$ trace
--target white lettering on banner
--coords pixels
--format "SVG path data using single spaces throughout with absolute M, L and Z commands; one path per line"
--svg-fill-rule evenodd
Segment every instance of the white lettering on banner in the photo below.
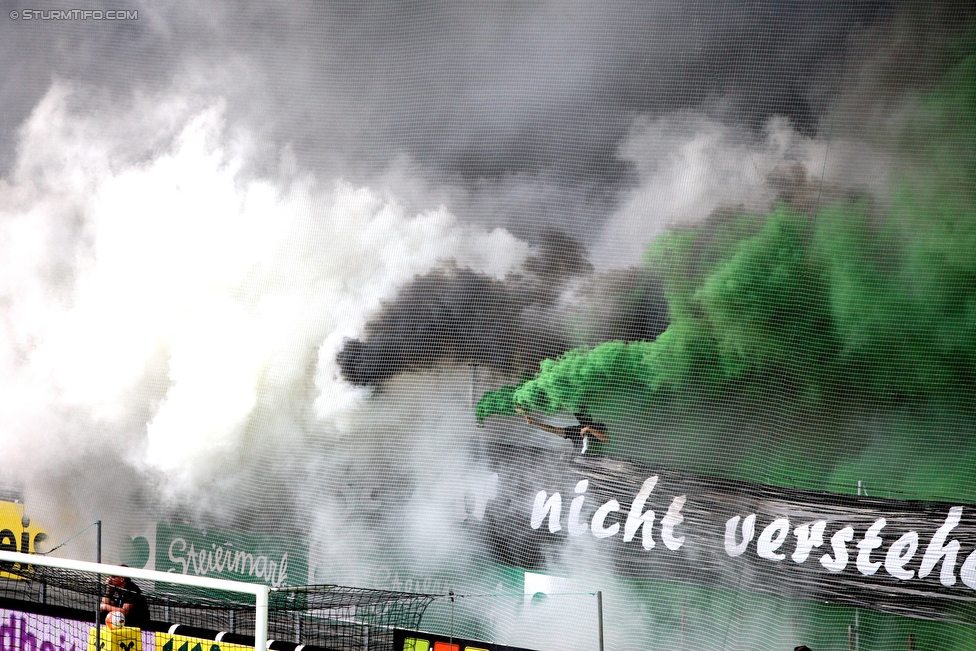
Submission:
M 623 538 L 624 543 L 630 542 L 634 537 L 638 529 L 643 525 L 642 542 L 644 549 L 649 550 L 653 548 L 655 544 L 652 537 L 652 532 L 655 515 L 654 510 L 643 511 L 645 503 L 656 485 L 659 477 L 655 475 L 645 480 L 640 490 L 635 497 L 625 524 L 625 530 Z
M 188 561 L 184 558 L 180 556 L 174 556 L 174 549 L 177 545 L 181 545 L 180 553 L 186 551 L 186 541 L 181 538 L 174 538 L 171 542 L 168 549 L 168 554 L 169 560 L 175 564 L 179 564 L 182 568 L 182 574 L 187 574 L 188 568 Z
M 668 549 L 675 551 L 681 547 L 686 537 L 675 538 L 673 534 L 674 527 L 682 523 L 684 519 L 680 512 L 687 498 L 686 494 L 674 498 L 666 514 L 661 522 L 662 526 L 662 540 Z
M 755 528 L 756 514 L 749 514 L 742 523 L 743 538 L 741 543 L 736 543 L 736 532 L 741 517 L 737 515 L 729 519 L 726 524 L 724 546 L 727 554 L 731 557 L 736 557 L 745 553 L 755 534 Z
M 611 537 L 617 534 L 620 528 L 620 522 L 615 523 L 608 527 L 604 527 L 604 523 L 606 518 L 609 513 L 619 511 L 620 507 L 619 503 L 615 500 L 610 500 L 599 508 L 594 514 L 591 524 L 591 529 L 593 536 L 599 539 Z
M 194 544 L 190 542 L 188 551 L 185 538 L 177 537 L 171 541 L 167 551 L 169 560 L 180 567 L 182 574 L 189 574 L 191 569 L 194 575 L 204 576 L 225 571 L 245 577 L 255 577 L 276 588 L 287 583 L 288 552 L 284 552 L 278 562 L 264 555 L 255 556 L 250 553 L 211 543 L 211 550 L 196 550 Z M 176 572 L 174 567 L 168 572 Z
M 548 514 L 549 522 L 548 529 L 550 533 L 555 533 L 561 530 L 561 507 L 562 503 L 560 494 L 557 492 L 547 499 L 547 494 L 544 490 L 538 492 L 535 498 L 533 508 L 530 524 L 533 529 L 538 529 Z
M 868 529 L 864 537 L 857 545 L 859 550 L 856 562 L 856 567 L 863 575 L 868 576 L 875 574 L 882 564 L 881 562 L 871 562 L 870 557 L 871 551 L 881 546 L 884 541 L 877 535 L 886 524 L 885 518 L 878 518 Z
M 797 539 L 796 548 L 791 557 L 795 563 L 800 564 L 806 561 L 810 554 L 813 547 L 820 547 L 823 543 L 823 534 L 827 524 L 825 520 L 821 520 L 816 522 L 802 525 L 795 528 L 794 535 Z
M 956 580 L 954 570 L 960 545 L 956 539 L 945 545 L 945 540 L 950 532 L 959 524 L 962 516 L 962 507 L 951 507 L 945 521 L 932 537 L 924 555 L 918 573 L 919 578 L 926 578 L 934 568 L 937 563 L 942 559 L 942 566 L 940 574 L 940 582 L 947 587 L 955 584 Z
M 906 531 L 885 549 L 878 552 L 884 557 L 872 561 L 872 552 L 886 546 L 880 532 L 889 524 L 885 518 L 877 518 L 865 531 L 862 539 L 856 543 L 857 551 L 853 566 L 864 576 L 874 576 L 883 565 L 888 575 L 900 581 L 927 578 L 941 561 L 940 582 L 948 588 L 957 582 L 955 570 L 961 547 L 959 540 L 947 540 L 952 531 L 961 523 L 963 507 L 950 507 L 947 518 L 930 539 L 917 571 L 908 567 L 919 553 L 920 535 L 917 531 Z M 807 563 L 814 549 L 823 547 L 829 521 L 824 519 L 808 521 L 792 529 L 789 517 L 776 517 L 756 536 L 757 513 L 744 516 L 736 515 L 725 521 L 724 550 L 730 558 L 740 557 L 747 552 L 754 539 L 756 557 L 775 562 L 783 561 L 791 550 L 785 546 L 792 536 L 796 540 L 789 558 L 796 564 Z M 610 499 L 597 508 L 588 519 L 583 515 L 589 480 L 583 479 L 576 483 L 567 521 L 568 534 L 575 537 L 590 531 L 594 538 L 601 540 L 615 537 L 623 529 L 623 543 L 631 543 L 642 526 L 642 547 L 648 551 L 655 549 L 653 534 L 655 510 L 644 509 L 659 481 L 657 475 L 647 478 L 634 498 L 624 521 L 606 522 L 611 515 L 622 511 L 618 499 Z M 827 572 L 836 573 L 845 572 L 852 558 L 848 545 L 857 537 L 854 527 L 837 523 L 841 527 L 829 538 L 830 552 L 821 555 L 818 561 Z M 539 529 L 548 515 L 550 533 L 561 531 L 562 496 L 557 492 L 550 495 L 542 489 L 535 496 L 530 524 L 533 529 Z M 686 543 L 686 535 L 676 535 L 675 529 L 686 521 L 681 512 L 687 502 L 687 494 L 674 497 L 661 521 L 660 540 L 668 550 L 677 551 Z M 959 578 L 968 587 L 976 591 L 976 551 L 971 551 L 959 571 Z M 172 555 L 171 561 L 186 564 L 186 560 Z M 218 554 L 213 561 L 219 566 L 221 559 Z M 808 507 L 796 513 L 810 513 Z M 193 559 L 192 545 L 188 556 Z M 700 535 L 691 540 L 703 540 Z
M 581 480 L 576 485 L 574 490 L 579 496 L 573 499 L 570 508 L 568 520 L 568 531 L 571 536 L 580 536 L 588 530 L 588 525 L 584 520 L 581 524 L 579 520 L 585 498 L 584 494 L 588 487 L 588 480 Z
M 418 592 L 426 594 L 447 594 L 452 589 L 452 583 L 432 576 L 412 577 L 404 577 L 388 568 L 380 571 L 380 576 L 377 587 L 384 589 L 407 592 Z
M 252 554 L 241 550 L 235 550 L 234 557 L 232 564 L 227 568 L 231 571 L 238 572 L 242 574 L 248 574 L 254 571 L 254 558 Z M 245 562 L 249 569 L 245 571 Z
M 757 541 L 757 554 L 761 557 L 776 561 L 784 560 L 786 554 L 779 554 L 775 553 L 787 538 L 790 528 L 790 524 L 788 518 L 781 518 L 775 520 L 763 530 Z
M 973 551 L 967 558 L 960 570 L 960 578 L 966 586 L 976 591 L 976 551 Z
M 846 547 L 846 543 L 852 541 L 855 535 L 855 530 L 851 526 L 846 526 L 834 534 L 831 539 L 831 547 L 834 553 L 833 557 L 828 554 L 824 554 L 820 560 L 821 565 L 831 572 L 839 572 L 844 570 L 849 560 L 849 556 Z
M 896 542 L 892 544 L 887 553 L 885 559 L 884 566 L 887 572 L 900 580 L 910 580 L 915 574 L 914 570 L 907 570 L 903 567 L 912 559 L 918 548 L 918 532 L 910 531 L 899 538 Z

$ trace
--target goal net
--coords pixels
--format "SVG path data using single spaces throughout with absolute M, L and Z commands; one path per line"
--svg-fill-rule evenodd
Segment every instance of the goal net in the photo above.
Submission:
M 357 651 L 392 649 L 395 629 L 416 630 L 433 596 L 328 585 L 318 585 L 278 590 L 264 585 L 5 552 L 0 552 L 0 643 L 6 649 L 21 651 L 239 651 L 272 649 L 276 651 Z M 110 577 L 126 577 L 132 580 L 124 588 L 129 601 L 142 601 L 148 613 L 141 627 L 125 626 L 109 628 L 100 614 L 103 601 L 112 588 L 107 583 Z

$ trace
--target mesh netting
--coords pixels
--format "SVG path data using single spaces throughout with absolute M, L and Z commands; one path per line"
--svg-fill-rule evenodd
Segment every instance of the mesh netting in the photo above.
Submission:
M 434 596 L 326 585 L 318 585 L 271 592 L 269 599 L 268 637 L 279 644 L 302 645 L 340 651 L 367 649 L 391 649 L 395 629 L 416 630 Z M 148 607 L 151 621 L 145 629 L 199 638 L 253 646 L 255 611 L 252 596 L 157 582 L 135 581 Z M 0 569 L 8 574 L 8 578 L 0 578 L 0 601 L 8 609 L 53 613 L 74 619 L 93 622 L 105 589 L 105 577 L 85 572 L 40 566 L 25 568 L 5 564 Z
M 366 648 L 395 630 L 430 629 L 415 645 L 503 643 L 543 651 L 593 651 L 599 633 L 594 593 L 602 594 L 605 649 L 778 651 L 806 644 L 815 651 L 939 651 L 976 648 L 976 7 L 972 0 L 744 0 L 216 1 L 35 3 L 17 0 L 0 15 L 0 548 L 272 586 L 271 637 L 282 643 Z M 253 610 L 237 597 L 143 584 L 153 621 L 249 636 Z M 26 580 L 4 580 L 1 598 L 90 616 L 103 588 L 95 578 L 37 571 Z M 0 628 L 18 635 L 13 651 L 61 651 L 58 636 L 41 639 L 10 610 Z

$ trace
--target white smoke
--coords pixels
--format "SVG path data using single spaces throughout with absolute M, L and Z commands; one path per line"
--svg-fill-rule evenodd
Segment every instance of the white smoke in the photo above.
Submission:
M 464 530 L 470 511 L 457 499 L 489 474 L 469 451 L 487 434 L 475 426 L 465 368 L 446 368 L 395 377 L 374 395 L 348 385 L 339 376 L 335 360 L 344 338 L 360 336 L 365 321 L 412 278 L 448 260 L 500 278 L 521 266 L 530 248 L 506 232 L 463 225 L 443 207 L 411 212 L 387 192 L 300 173 L 286 155 L 277 180 L 252 176 L 252 137 L 226 128 L 221 103 L 174 97 L 137 99 L 123 114 L 89 114 L 72 89 L 56 84 L 21 129 L 17 164 L 0 186 L 0 438 L 5 455 L 4 477 L 24 483 L 32 510 L 61 540 L 97 517 L 120 531 L 165 513 L 160 501 L 179 498 L 208 513 L 232 516 L 236 510 L 265 509 L 282 494 L 304 516 L 320 579 L 376 587 L 398 587 L 376 572 L 397 571 L 433 579 L 431 590 L 481 588 L 473 560 L 484 556 Z M 673 122 L 641 123 L 624 152 L 636 162 L 643 182 L 607 226 L 596 253 L 602 268 L 637 263 L 648 240 L 670 223 L 700 219 L 719 206 L 740 204 L 758 209 L 773 196 L 765 181 L 776 166 L 795 161 L 812 170 L 827 146 L 798 136 L 783 123 L 773 123 L 761 142 L 697 117 Z M 546 647 L 542 620 L 577 632 L 579 648 L 593 641 L 592 619 L 580 625 L 574 608 L 528 611 L 522 621 L 533 633 L 511 638 Z M 579 550 L 579 561 L 564 568 L 583 591 L 615 585 L 609 563 L 589 550 Z M 619 634 L 637 640 L 652 617 L 642 611 Z M 611 596 L 607 608 L 627 608 Z M 468 571 L 471 583 L 456 581 Z
M 176 490 L 182 481 L 240 451 L 249 422 L 259 404 L 278 404 L 283 412 L 311 411 L 312 405 L 289 405 L 289 393 L 308 374 L 309 358 L 318 358 L 314 418 L 335 431 L 364 395 L 338 379 L 333 360 L 344 336 L 355 336 L 367 317 L 404 283 L 447 259 L 499 277 L 521 264 L 529 248 L 505 232 L 463 227 L 442 207 L 414 215 L 375 190 L 298 174 L 281 183 L 247 176 L 248 134 L 226 132 L 220 102 L 202 108 L 190 100 L 155 98 L 139 101 L 129 115 L 88 115 L 74 107 L 75 93 L 55 84 L 22 129 L 16 168 L 0 185 L 0 369 L 5 467 L 39 501 L 80 513 L 63 526 L 110 509 L 157 482 Z M 99 463 L 74 471 L 64 484 L 49 487 L 37 481 L 94 454 Z M 87 490 L 74 490 L 80 475 Z
M 639 264 L 650 241 L 668 228 L 700 222 L 716 210 L 726 208 L 762 213 L 769 210 L 780 190 L 771 180 L 777 173 L 784 175 L 799 170 L 811 187 L 829 192 L 836 188 L 868 192 L 874 197 L 884 196 L 889 172 L 888 157 L 864 143 L 845 139 L 816 138 L 800 135 L 785 118 L 772 118 L 759 136 L 743 128 L 727 125 L 699 114 L 678 114 L 653 120 L 643 118 L 636 121 L 630 136 L 621 147 L 620 156 L 635 165 L 640 181 L 605 224 L 593 254 L 594 266 L 600 269 L 618 268 Z

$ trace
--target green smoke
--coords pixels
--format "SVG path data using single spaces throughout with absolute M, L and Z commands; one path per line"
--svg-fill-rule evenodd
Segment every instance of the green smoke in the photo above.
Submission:
M 670 317 L 670 327 L 653 342 L 611 343 L 571 351 L 557 360 L 545 360 L 533 380 L 486 394 L 478 405 L 477 418 L 514 413 L 516 406 L 552 413 L 585 407 L 613 426 L 609 452 L 741 479 L 839 491 L 853 491 L 860 479 L 880 496 L 976 500 L 976 436 L 976 121 L 976 39 L 970 38 L 933 92 L 919 99 L 910 125 L 893 143 L 890 154 L 897 162 L 893 195 L 884 202 L 853 198 L 834 202 L 808 215 L 784 203 L 765 215 L 722 212 L 693 228 L 669 232 L 653 242 L 645 257 L 647 270 L 663 279 Z
M 587 408 L 597 419 L 611 424 L 607 453 L 703 473 L 783 486 L 855 493 L 861 481 L 871 496 L 976 502 L 976 251 L 976 33 L 951 52 L 954 62 L 929 94 L 907 101 L 901 124 L 880 129 L 895 169 L 890 197 L 836 199 L 809 213 L 783 202 L 766 215 L 723 210 L 695 227 L 670 231 L 654 241 L 645 255 L 646 272 L 663 280 L 671 324 L 654 342 L 614 342 L 570 351 L 558 359 L 543 361 L 535 378 L 485 395 L 476 409 L 478 418 L 514 414 L 517 407 L 551 413 Z M 747 598 L 721 590 L 638 581 L 663 639 L 647 642 L 669 647 L 675 635 L 710 641 L 719 626 L 735 637 L 789 639 L 791 632 L 772 628 L 787 626 L 814 648 L 851 648 L 847 626 L 859 621 L 859 648 L 970 649 L 975 635 L 969 627 L 914 620 L 830 605 L 751 595 Z

